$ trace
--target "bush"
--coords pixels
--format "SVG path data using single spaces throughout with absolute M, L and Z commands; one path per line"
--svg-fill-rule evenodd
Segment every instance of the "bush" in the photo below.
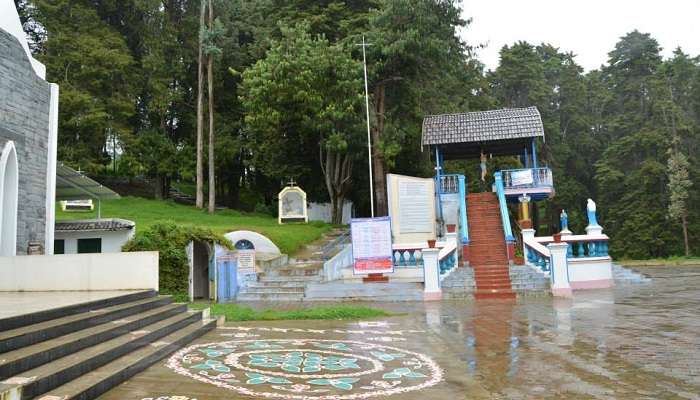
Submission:
M 245 211 L 250 212 L 254 211 L 257 205 L 265 202 L 264 196 L 260 193 L 247 187 L 241 187 L 239 194 L 239 208 Z
M 259 203 L 255 205 L 254 213 L 272 216 L 276 216 L 271 207 L 263 203 Z
M 159 280 L 160 292 L 164 294 L 175 294 L 187 293 L 188 287 L 189 270 L 186 249 L 187 244 L 191 241 L 199 241 L 218 244 L 226 248 L 232 249 L 230 242 L 220 235 L 208 229 L 186 226 L 180 226 L 170 223 L 154 225 L 144 232 L 139 234 L 123 247 L 123 251 L 129 252 L 134 251 L 159 251 Z

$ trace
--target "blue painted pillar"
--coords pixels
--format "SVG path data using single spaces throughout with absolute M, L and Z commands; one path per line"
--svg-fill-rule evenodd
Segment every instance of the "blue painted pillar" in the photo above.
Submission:
M 532 150 L 533 168 L 538 168 L 537 156 L 536 149 L 536 145 L 535 140 L 533 137 L 531 144 Z
M 529 168 L 530 166 L 530 161 L 528 153 L 527 147 L 524 147 L 523 154 L 524 152 L 524 160 L 523 158 L 524 164 L 524 168 Z
M 439 216 L 440 223 L 443 223 L 444 219 L 443 218 L 443 212 L 441 200 L 441 185 L 442 163 L 441 156 L 439 146 L 435 146 L 436 162 L 436 188 Z
M 466 184 L 464 175 L 459 175 L 458 178 L 459 191 L 460 201 L 460 213 L 461 237 L 461 241 L 463 245 L 469 243 L 468 228 L 467 214 L 466 203 Z

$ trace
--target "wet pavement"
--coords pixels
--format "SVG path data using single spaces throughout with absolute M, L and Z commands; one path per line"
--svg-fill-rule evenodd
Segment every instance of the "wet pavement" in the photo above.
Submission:
M 444 302 L 440 303 L 388 303 L 376 305 L 403 315 L 371 321 L 296 321 L 228 323 L 102 396 L 99 400 L 212 400 L 256 398 L 336 400 L 374 398 L 403 399 L 700 399 L 700 268 L 639 268 L 653 280 L 649 283 L 624 285 L 613 289 L 576 292 L 573 301 L 542 297 L 526 297 L 513 301 Z

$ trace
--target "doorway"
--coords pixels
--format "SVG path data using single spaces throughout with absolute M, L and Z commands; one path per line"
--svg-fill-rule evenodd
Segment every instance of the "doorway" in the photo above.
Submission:
M 210 271 L 210 251 L 209 247 L 206 243 L 199 241 L 193 241 L 193 253 L 192 257 L 193 267 L 192 273 L 193 281 L 193 295 L 194 299 L 210 299 Z
M 0 154 L 0 256 L 16 256 L 18 193 L 18 161 L 13 141 L 8 141 Z

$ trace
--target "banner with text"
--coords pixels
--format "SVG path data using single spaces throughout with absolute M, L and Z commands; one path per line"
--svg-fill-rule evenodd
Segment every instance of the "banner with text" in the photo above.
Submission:
M 379 217 L 377 218 L 364 218 L 351 220 L 351 233 L 354 264 L 354 274 L 393 273 L 391 223 L 389 217 Z

